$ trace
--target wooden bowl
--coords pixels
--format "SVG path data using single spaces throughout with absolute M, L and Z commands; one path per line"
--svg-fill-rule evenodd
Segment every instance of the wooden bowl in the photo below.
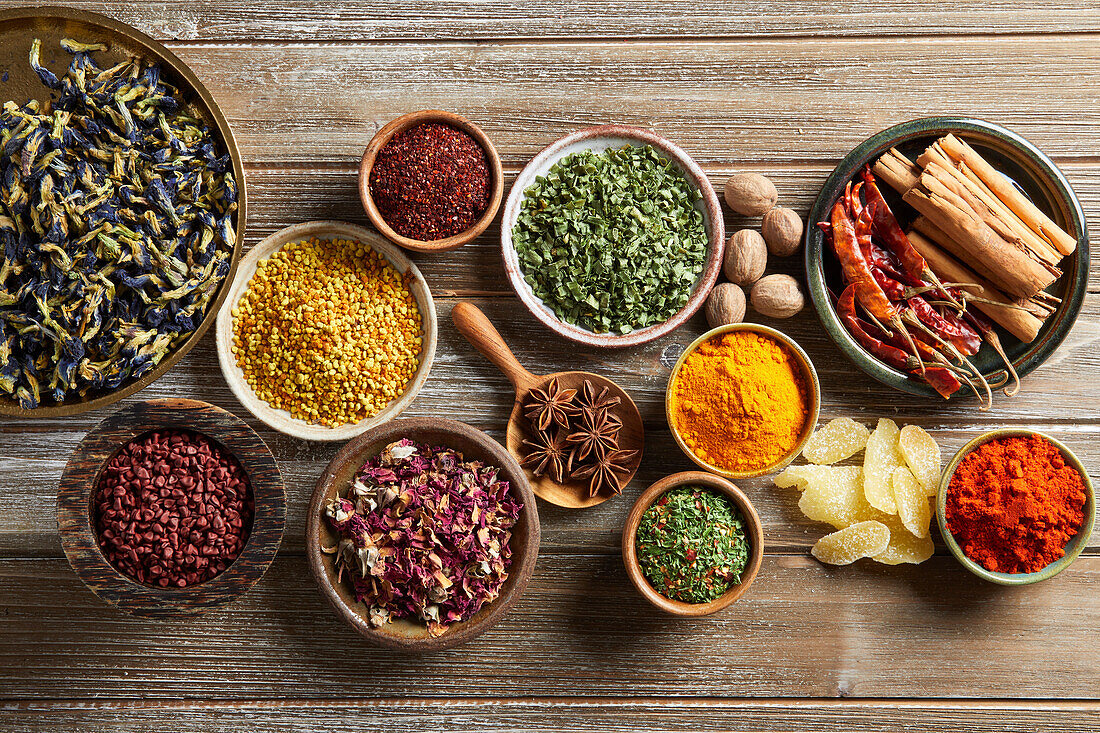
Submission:
M 431 417 L 393 421 L 376 427 L 345 445 L 329 464 L 318 481 L 308 508 L 306 542 L 310 568 L 322 593 L 339 617 L 370 642 L 380 646 L 408 652 L 432 652 L 468 642 L 498 622 L 520 598 L 534 571 L 538 553 L 540 527 L 535 499 L 522 469 L 506 449 L 483 432 L 461 422 Z M 434 445 L 444 445 L 461 452 L 467 459 L 478 459 L 500 468 L 500 475 L 510 483 L 511 492 L 524 504 L 511 536 L 512 564 L 499 597 L 468 620 L 452 625 L 439 637 L 430 637 L 426 626 L 417 620 L 396 619 L 378 628 L 372 627 L 367 618 L 367 608 L 355 599 L 349 586 L 336 580 L 335 557 L 321 551 L 321 546 L 333 546 L 340 540 L 323 516 L 323 508 L 328 501 L 346 493 L 363 464 L 390 444 L 403 438 Z
M 942 535 L 951 553 L 965 568 L 978 577 L 993 583 L 1010 586 L 1027 585 L 1051 578 L 1070 566 L 1084 550 L 1094 529 L 1096 509 L 1095 491 L 1087 470 L 1075 454 L 1061 442 L 1041 432 L 1023 429 L 998 429 L 986 433 L 970 441 L 955 454 L 942 475 L 937 495 L 936 510 L 937 521 Z M 1067 543 L 1064 556 L 1038 571 L 1030 573 L 1006 573 L 990 571 L 966 555 L 948 528 L 946 513 L 947 494 L 951 479 L 963 458 L 985 443 L 1002 438 L 1038 436 L 1050 442 L 1060 450 L 1067 464 L 1075 468 L 1082 477 L 1086 494 L 1086 502 L 1084 508 L 1084 521 L 1080 529 Z
M 286 505 L 283 481 L 273 455 L 259 436 L 243 421 L 225 410 L 201 401 L 182 399 L 161 399 L 129 404 L 98 424 L 85 436 L 68 462 L 60 482 L 57 513 L 60 536 L 67 559 L 82 582 L 106 603 L 132 615 L 153 617 L 199 614 L 227 603 L 248 591 L 267 571 L 280 545 L 285 521 Z M 163 588 L 141 584 L 115 569 L 100 551 L 91 517 L 92 497 L 104 468 L 125 444 L 151 431 L 173 428 L 201 433 L 234 455 L 248 476 L 254 499 L 253 527 L 243 552 L 224 572 L 205 582 L 184 588 Z
M 169 352 L 155 368 L 140 378 L 128 380 L 114 390 L 89 392 L 84 398 L 70 398 L 59 404 L 49 403 L 30 410 L 23 409 L 17 401 L 0 396 L 0 415 L 27 418 L 61 417 L 79 414 L 110 405 L 145 388 L 164 375 L 196 345 L 211 325 L 233 279 L 243 244 L 247 214 L 247 190 L 242 159 L 231 130 L 215 99 L 192 70 L 162 44 L 128 25 L 102 15 L 78 9 L 33 6 L 0 11 L 0 66 L 5 72 L 4 99 L 27 100 L 33 98 L 48 99 L 50 95 L 28 63 L 27 53 L 33 38 L 42 40 L 43 61 L 60 73 L 61 67 L 49 60 L 55 56 L 69 58 L 58 45 L 61 38 L 101 41 L 109 44 L 109 50 L 95 54 L 105 67 L 136 56 L 159 64 L 163 79 L 179 89 L 192 114 L 206 122 L 216 134 L 230 157 L 238 191 L 238 208 L 233 221 L 236 233 L 229 261 L 229 269 L 196 329 L 179 347 Z
M 1051 159 L 1024 138 L 998 125 L 975 119 L 951 117 L 930 117 L 902 123 L 875 134 L 852 150 L 830 174 L 811 210 L 804 235 L 806 272 L 811 300 L 828 335 L 858 368 L 878 381 L 897 390 L 943 402 L 943 398 L 925 382 L 914 379 L 874 357 L 851 336 L 837 315 L 831 291 L 838 296 L 842 289 L 840 267 L 832 253 L 826 254 L 825 237 L 816 223 L 825 220 L 848 182 L 858 177 L 865 164 L 872 163 L 893 146 L 914 160 L 935 140 L 951 132 L 968 143 L 1005 174 L 1042 210 L 1078 241 L 1076 252 L 1062 260 L 1063 275 L 1047 290 L 1063 299 L 1031 343 L 1024 343 L 997 326 L 1005 351 L 1021 379 L 1050 358 L 1067 336 L 1079 314 L 1086 296 L 1089 272 L 1089 240 L 1085 214 L 1070 184 Z M 1009 381 L 1002 358 L 985 342 L 979 352 L 970 359 L 996 389 Z M 904 227 L 912 211 L 889 186 L 882 184 L 881 191 Z
M 426 381 L 434 358 L 437 340 L 437 317 L 434 302 L 427 284 L 419 269 L 398 249 L 367 228 L 336 221 L 314 221 L 287 227 L 269 236 L 256 245 L 242 261 L 226 301 L 217 318 L 216 345 L 221 370 L 233 393 L 249 412 L 273 429 L 296 438 L 318 441 L 334 441 L 350 439 L 398 415 L 411 404 Z M 268 258 L 288 243 L 313 238 L 324 240 L 343 239 L 355 240 L 368 245 L 381 254 L 400 272 L 412 274 L 411 291 L 416 299 L 422 320 L 422 345 L 419 367 L 403 393 L 378 414 L 354 424 L 332 427 L 306 422 L 281 409 L 277 409 L 258 397 L 246 380 L 232 353 L 233 331 L 232 311 L 244 294 L 260 260 Z
M 690 471 L 673 474 L 657 481 L 642 493 L 628 515 L 622 533 L 622 549 L 624 564 L 630 580 L 642 596 L 654 606 L 672 615 L 694 617 L 712 614 L 729 606 L 739 599 L 750 587 L 759 571 L 764 553 L 764 539 L 761 521 L 754 507 L 744 493 L 729 480 L 704 472 Z M 728 590 L 724 595 L 708 603 L 687 603 L 671 599 L 659 593 L 647 580 L 638 561 L 636 549 L 636 534 L 644 512 L 662 495 L 671 489 L 687 485 L 696 485 L 720 491 L 731 498 L 739 508 L 744 519 L 746 534 L 749 544 L 749 556 L 740 583 Z
M 676 443 L 685 454 L 700 467 L 729 479 L 739 479 L 759 477 L 782 469 L 798 456 L 815 429 L 819 416 L 821 400 L 820 386 L 816 371 L 808 355 L 793 339 L 778 330 L 761 324 L 749 323 L 738 323 L 714 328 L 701 335 L 684 350 L 671 371 L 666 389 L 665 404 L 666 419 Z M 707 463 L 694 453 L 680 435 L 673 418 L 672 397 L 672 387 L 681 367 L 689 355 L 705 342 L 717 336 L 734 331 L 747 331 L 769 336 L 787 347 L 800 364 L 809 392 L 807 396 L 809 411 L 803 431 L 796 445 L 775 463 L 750 471 L 734 471 Z
M 513 184 L 506 201 L 501 226 L 502 249 L 506 273 L 513 288 L 528 310 L 542 323 L 561 336 L 583 344 L 600 347 L 624 347 L 647 343 L 672 331 L 688 320 L 703 305 L 721 270 L 724 247 L 724 221 L 718 198 L 705 173 L 687 153 L 669 140 L 643 129 L 620 125 L 604 125 L 580 130 L 557 140 L 534 157 L 521 172 Z M 624 334 L 596 333 L 576 325 L 565 323 L 535 295 L 523 274 L 512 238 L 512 231 L 519 216 L 526 189 L 532 185 L 537 177 L 543 175 L 560 159 L 571 154 L 587 150 L 598 152 L 626 145 L 653 146 L 669 157 L 703 196 L 696 204 L 702 213 L 708 238 L 708 255 L 688 302 L 667 321 Z
M 403 115 L 392 121 L 379 130 L 368 144 L 361 160 L 358 183 L 361 201 L 372 224 L 389 240 L 406 249 L 422 252 L 441 252 L 456 249 L 471 241 L 485 231 L 498 213 L 503 194 L 503 173 L 500 158 L 493 144 L 481 128 L 463 116 L 442 110 L 424 110 Z M 490 170 L 491 180 L 488 206 L 478 221 L 470 228 L 458 234 L 446 238 L 429 241 L 413 239 L 397 233 L 384 219 L 374 203 L 370 189 L 370 176 L 378 152 L 395 135 L 417 125 L 430 122 L 443 123 L 459 129 L 471 135 L 481 146 L 485 152 Z

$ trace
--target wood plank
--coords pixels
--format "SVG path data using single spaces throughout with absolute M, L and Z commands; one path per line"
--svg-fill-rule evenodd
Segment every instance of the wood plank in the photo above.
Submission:
M 508 43 L 403 44 L 173 45 L 223 106 L 249 163 L 356 163 L 371 136 L 382 124 L 411 109 L 438 107 L 462 112 L 484 126 L 507 165 L 519 165 L 552 140 L 579 127 L 611 121 L 650 127 L 670 137 L 707 166 L 837 159 L 869 135 L 896 122 L 935 113 L 981 116 L 1013 128 L 1052 155 L 1091 158 L 1096 154 L 1095 131 L 1100 120 L 1087 73 L 1100 59 L 1100 46 L 1085 35 L 1070 43 L 1062 37 L 1039 36 L 1020 42 L 983 36 L 962 42 L 955 38 L 826 40 L 806 39 L 752 41 L 512 44 Z
M 368 647 L 341 624 L 315 590 L 303 557 L 282 556 L 254 590 L 226 609 L 189 621 L 141 621 L 114 613 L 84 589 L 63 560 L 0 560 L 0 671 L 5 697 L 19 699 L 123 697 L 200 699 L 340 697 L 564 696 L 692 696 L 1096 698 L 1095 674 L 1100 658 L 1093 631 L 1100 619 L 1098 606 L 1081 602 L 1100 591 L 1100 558 L 1082 558 L 1068 571 L 1045 583 L 1013 590 L 981 583 L 949 558 L 935 558 L 921 566 L 891 568 L 869 564 L 829 569 L 806 557 L 767 558 L 752 591 L 726 613 L 694 620 L 665 617 L 650 609 L 629 584 L 618 556 L 544 554 L 525 597 L 501 624 L 467 646 L 434 655 L 408 657 Z
M 1099 708 L 1097 702 L 1036 702 L 952 700 L 932 701 L 781 699 L 743 701 L 654 698 L 572 700 L 555 698 L 517 700 L 432 698 L 343 701 L 330 699 L 291 701 L 256 700 L 225 703 L 90 700 L 50 702 L 17 702 L 0 704 L 0 724 L 13 731 L 108 729 L 120 733 L 139 733 L 167 727 L 223 733 L 251 733 L 259 727 L 271 733 L 311 730 L 322 722 L 330 733 L 361 733 L 365 724 L 394 733 L 419 733 L 423 731 L 560 731 L 567 720 L 569 730 L 599 733 L 655 733 L 672 730 L 724 730 L 732 728 L 749 733 L 811 733 L 946 730 L 962 733 L 1001 733 L 1008 731 L 1067 733 L 1094 733 Z
M 927 7 L 915 15 L 911 5 L 899 0 L 886 0 L 870 5 L 852 1 L 750 0 L 733 8 L 721 0 L 678 0 L 656 4 L 611 0 L 572 0 L 566 3 L 538 0 L 520 4 L 498 0 L 458 3 L 441 0 L 398 0 L 381 5 L 361 0 L 350 0 L 337 6 L 300 0 L 290 0 L 276 8 L 247 0 L 227 0 L 211 5 L 192 0 L 167 3 L 149 0 L 121 4 L 96 0 L 76 0 L 68 5 L 111 15 L 161 39 L 192 40 L 263 40 L 425 39 L 606 37 L 713 36 L 853 35 L 862 36 L 938 33 L 957 34 L 993 33 L 998 34 L 1100 31 L 1100 17 L 1094 8 L 1068 5 L 1022 6 L 1009 2 L 988 3 L 981 0 L 959 0 L 948 5 Z
M 812 314 L 803 314 L 787 322 L 770 322 L 792 335 L 806 348 L 818 369 L 823 388 L 822 421 L 846 414 L 869 423 L 881 416 L 925 426 L 941 440 L 945 459 L 976 434 L 1007 423 L 1040 428 L 1069 443 L 1100 481 L 1100 405 L 1093 395 L 1093 384 L 1080 376 L 1097 372 L 1100 362 L 1095 345 L 1100 339 L 1100 295 L 1090 295 L 1081 323 L 1053 359 L 1025 380 L 1023 394 L 1011 400 L 1000 395 L 992 412 L 980 413 L 972 402 L 947 403 L 917 400 L 890 390 L 857 373 L 831 343 Z M 581 352 L 549 333 L 510 297 L 476 300 L 497 324 L 522 362 L 545 372 L 580 368 L 614 376 L 634 397 L 647 424 L 647 444 L 641 470 L 623 497 L 584 511 L 563 510 L 540 502 L 544 548 L 565 550 L 614 551 L 632 497 L 661 476 L 695 467 L 674 445 L 664 419 L 664 393 L 669 370 L 680 350 L 707 328 L 701 316 L 665 339 L 637 349 Z M 63 419 L 9 420 L 0 426 L 0 473 L 6 486 L 20 489 L 0 492 L 0 555 L 60 555 L 53 510 L 57 485 L 66 461 L 85 433 L 108 413 L 104 411 Z M 212 339 L 207 338 L 165 377 L 129 400 L 182 396 L 211 402 L 248 420 L 272 448 L 287 484 L 288 508 L 285 548 L 301 549 L 305 511 L 315 480 L 338 447 L 292 439 L 270 430 L 251 417 L 235 399 L 220 375 Z M 438 300 L 441 328 L 437 359 L 428 382 L 405 416 L 438 415 L 468 422 L 501 439 L 512 402 L 509 383 L 450 327 L 449 310 L 455 299 Z M 773 551 L 804 552 L 821 534 L 821 526 L 803 520 L 795 507 L 797 496 L 774 489 L 767 479 L 743 481 L 764 520 L 766 535 Z M 1100 534 L 1090 547 L 1100 549 Z

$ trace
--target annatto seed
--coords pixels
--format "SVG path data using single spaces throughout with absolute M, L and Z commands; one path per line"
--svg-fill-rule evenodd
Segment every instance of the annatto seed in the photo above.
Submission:
M 92 500 L 94 524 L 100 549 L 113 567 L 137 581 L 163 587 L 182 588 L 207 581 L 231 565 L 246 545 L 254 514 L 253 499 L 247 476 L 235 458 L 203 435 L 186 431 L 164 430 L 143 435 L 123 447 L 104 469 Z

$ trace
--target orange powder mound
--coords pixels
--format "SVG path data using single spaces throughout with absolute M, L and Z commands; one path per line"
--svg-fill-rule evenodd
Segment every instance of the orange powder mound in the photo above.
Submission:
M 773 465 L 791 451 L 803 436 L 808 416 L 806 381 L 799 360 L 784 345 L 768 336 L 746 331 L 736 331 L 709 339 L 687 356 L 674 379 L 671 397 L 671 416 L 676 430 L 695 455 L 709 464 L 732 471 L 753 471 Z

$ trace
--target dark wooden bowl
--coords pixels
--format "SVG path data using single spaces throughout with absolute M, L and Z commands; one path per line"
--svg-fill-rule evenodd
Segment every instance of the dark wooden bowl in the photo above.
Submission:
M 458 248 L 471 241 L 486 230 L 497 214 L 503 197 L 503 174 L 501 161 L 495 147 L 481 128 L 461 115 L 441 110 L 424 110 L 403 115 L 393 120 L 378 131 L 368 144 L 360 163 L 358 183 L 361 201 L 372 224 L 387 238 L 396 244 L 410 250 L 424 252 L 442 252 Z M 467 230 L 446 238 L 429 241 L 413 239 L 397 233 L 384 219 L 374 203 L 370 189 L 370 176 L 378 151 L 397 134 L 417 125 L 432 122 L 446 124 L 465 132 L 474 138 L 484 150 L 490 171 L 491 183 L 488 205 L 481 217 Z
M 534 571 L 538 552 L 540 528 L 535 498 L 521 467 L 503 446 L 481 431 L 458 421 L 430 418 L 418 418 L 393 421 L 374 428 L 349 442 L 335 457 L 319 478 L 308 509 L 306 542 L 310 568 L 323 594 L 339 617 L 369 641 L 380 646 L 408 652 L 437 651 L 467 642 L 489 629 L 518 601 Z M 366 616 L 367 608 L 355 599 L 348 584 L 336 581 L 335 556 L 321 551 L 322 545 L 331 547 L 340 540 L 323 516 L 323 506 L 331 499 L 345 494 L 362 465 L 389 444 L 403 438 L 434 445 L 445 445 L 462 453 L 467 458 L 479 459 L 498 467 L 503 478 L 509 481 L 512 492 L 522 501 L 523 507 L 511 536 L 512 564 L 499 597 L 468 620 L 452 625 L 439 637 L 430 637 L 426 626 L 417 620 L 396 619 L 378 628 L 371 627 Z
M 49 99 L 49 94 L 27 62 L 27 51 L 33 38 L 41 38 L 44 60 L 52 57 L 62 37 L 107 42 L 110 48 L 97 54 L 105 66 L 136 56 L 160 64 L 162 78 L 178 88 L 194 115 L 202 119 L 217 133 L 230 156 L 238 190 L 238 209 L 234 216 L 235 238 L 227 272 L 196 329 L 180 346 L 167 354 L 155 368 L 140 378 L 128 380 L 116 389 L 89 392 L 84 398 L 72 398 L 60 403 L 48 402 L 30 410 L 23 409 L 18 402 L 6 397 L 0 398 L 0 415 L 28 418 L 58 417 L 78 414 L 110 405 L 145 388 L 161 377 L 195 346 L 213 323 L 232 282 L 243 245 L 247 215 L 247 190 L 242 159 L 231 130 L 215 99 L 192 70 L 162 44 L 128 25 L 102 15 L 74 8 L 30 6 L 0 12 L 0 65 L 5 71 L 5 99 L 23 100 L 32 98 Z M 50 66 L 60 71 L 56 63 Z
M 639 593 L 652 605 L 672 615 L 694 617 L 707 615 L 723 610 L 739 599 L 750 587 L 759 571 L 764 553 L 764 540 L 761 521 L 755 509 L 745 494 L 729 480 L 707 472 L 689 471 L 670 475 L 654 483 L 640 496 L 631 510 L 624 525 L 622 536 L 622 552 L 627 574 Z M 687 485 L 696 485 L 720 491 L 730 497 L 741 511 L 749 544 L 749 556 L 740 583 L 729 589 L 724 595 L 708 603 L 687 603 L 671 599 L 661 594 L 649 583 L 638 562 L 636 551 L 636 534 L 643 514 L 659 497 L 671 489 Z
M 97 425 L 80 443 L 64 470 L 58 494 L 58 526 L 63 547 L 70 564 L 83 583 L 104 601 L 122 611 L 141 616 L 173 616 L 199 614 L 233 600 L 251 588 L 265 573 L 281 544 L 286 512 L 284 485 L 277 465 L 268 447 L 247 424 L 229 412 L 205 402 L 182 399 L 162 399 L 129 404 Z M 201 584 L 177 589 L 155 587 L 139 583 L 115 569 L 101 552 L 91 520 L 92 496 L 104 467 L 126 443 L 150 431 L 173 428 L 192 431 L 208 437 L 234 455 L 248 476 L 254 499 L 253 525 L 247 544 L 238 558 L 221 574 Z

